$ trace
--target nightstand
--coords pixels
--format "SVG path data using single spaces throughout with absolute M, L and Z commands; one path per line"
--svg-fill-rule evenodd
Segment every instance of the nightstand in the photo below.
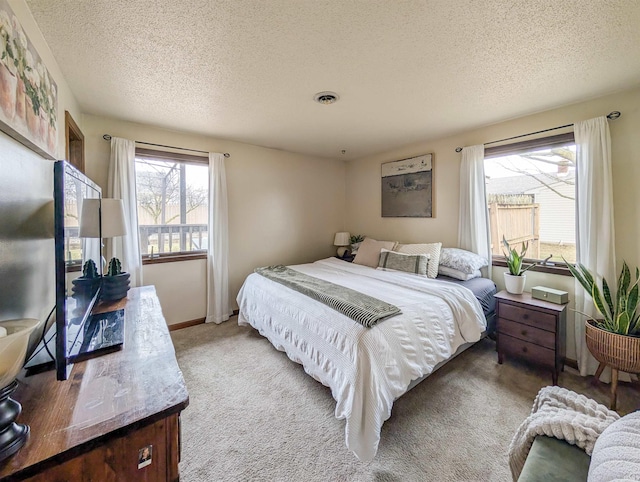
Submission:
M 557 385 L 558 375 L 564 368 L 566 337 L 566 304 L 561 305 L 532 298 L 530 292 L 517 295 L 502 291 L 495 295 L 496 303 L 498 363 L 502 364 L 505 354 L 509 357 L 520 358 L 551 369 L 553 385 Z
M 335 257 L 344 261 L 349 262 L 353 262 L 354 258 L 355 260 L 355 255 L 350 254 L 342 257 L 336 255 Z

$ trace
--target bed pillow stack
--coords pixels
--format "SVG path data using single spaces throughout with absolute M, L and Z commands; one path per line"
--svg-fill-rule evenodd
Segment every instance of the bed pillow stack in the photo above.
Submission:
M 481 277 L 480 269 L 488 265 L 487 259 L 475 253 L 457 248 L 443 248 L 441 251 L 439 268 L 438 269 L 439 274 L 464 281 L 478 277 Z
M 386 249 L 392 252 L 397 243 L 394 241 L 379 241 L 366 237 L 359 247 L 356 256 L 352 262 L 356 264 L 377 268 L 380 258 L 381 250 Z
M 438 268 L 440 261 L 442 243 L 406 244 L 397 245 L 399 246 L 395 249 L 400 253 L 414 255 L 428 255 L 429 260 L 427 270 L 427 276 L 430 278 L 436 278 L 438 273 Z

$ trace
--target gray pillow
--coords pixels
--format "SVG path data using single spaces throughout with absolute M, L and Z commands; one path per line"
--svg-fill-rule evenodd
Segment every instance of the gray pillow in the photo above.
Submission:
M 429 255 L 423 254 L 414 255 L 404 254 L 384 249 L 382 249 L 379 259 L 378 269 L 393 271 L 400 271 L 418 274 L 419 275 L 426 276 L 428 267 Z
M 475 253 L 457 248 L 442 248 L 440 255 L 440 265 L 458 270 L 468 274 L 473 274 L 478 270 L 488 265 L 487 259 Z

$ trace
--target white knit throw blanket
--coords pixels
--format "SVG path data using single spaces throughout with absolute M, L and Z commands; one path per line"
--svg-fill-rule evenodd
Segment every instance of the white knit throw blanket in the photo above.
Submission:
M 615 421 L 620 418 L 618 414 L 593 400 L 569 390 L 555 386 L 541 388 L 534 402 L 530 416 L 519 427 L 509 447 L 509 463 L 514 482 L 518 479 L 536 435 L 544 435 L 564 440 L 585 450 L 586 454 L 591 455 L 596 440 L 605 428 Z

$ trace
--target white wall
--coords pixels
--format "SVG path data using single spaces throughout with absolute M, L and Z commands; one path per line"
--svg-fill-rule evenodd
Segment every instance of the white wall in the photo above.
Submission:
M 232 156 L 225 161 L 228 187 L 230 252 L 229 256 L 230 284 L 234 308 L 237 293 L 246 276 L 257 267 L 272 264 L 292 264 L 312 261 L 335 254 L 335 249 L 332 245 L 334 233 L 344 229 L 345 181 L 345 161 L 322 159 L 202 136 L 156 128 L 151 126 L 88 115 L 84 115 L 82 129 L 85 136 L 86 154 L 86 174 L 106 190 L 110 144 L 101 138 L 105 133 L 134 140 L 215 152 L 229 152 Z M 145 265 L 143 275 L 145 284 L 155 284 L 166 319 L 171 324 L 202 318 L 206 313 L 206 263 L 202 260 Z
M 442 241 L 446 247 L 457 245 L 460 154 L 455 152 L 456 146 L 468 146 L 492 141 L 562 125 L 607 114 L 615 110 L 621 111 L 622 117 L 611 123 L 616 249 L 618 261 L 625 259 L 630 266 L 639 266 L 640 260 L 640 181 L 640 89 L 615 94 L 478 129 L 442 139 L 429 140 L 377 155 L 349 162 L 347 166 L 347 213 L 346 230 L 379 238 L 404 242 L 425 242 Z M 431 219 L 385 218 L 380 217 L 381 202 L 380 165 L 385 162 L 426 154 L 434 153 L 434 181 L 435 217 Z M 526 288 L 541 285 L 567 290 L 573 299 L 573 278 L 539 273 L 529 273 Z M 503 275 L 504 269 L 496 268 L 492 277 L 500 289 L 504 288 Z M 575 347 L 572 337 L 568 335 L 567 356 L 575 359 Z M 573 331 L 573 314 L 569 312 L 568 334 Z

